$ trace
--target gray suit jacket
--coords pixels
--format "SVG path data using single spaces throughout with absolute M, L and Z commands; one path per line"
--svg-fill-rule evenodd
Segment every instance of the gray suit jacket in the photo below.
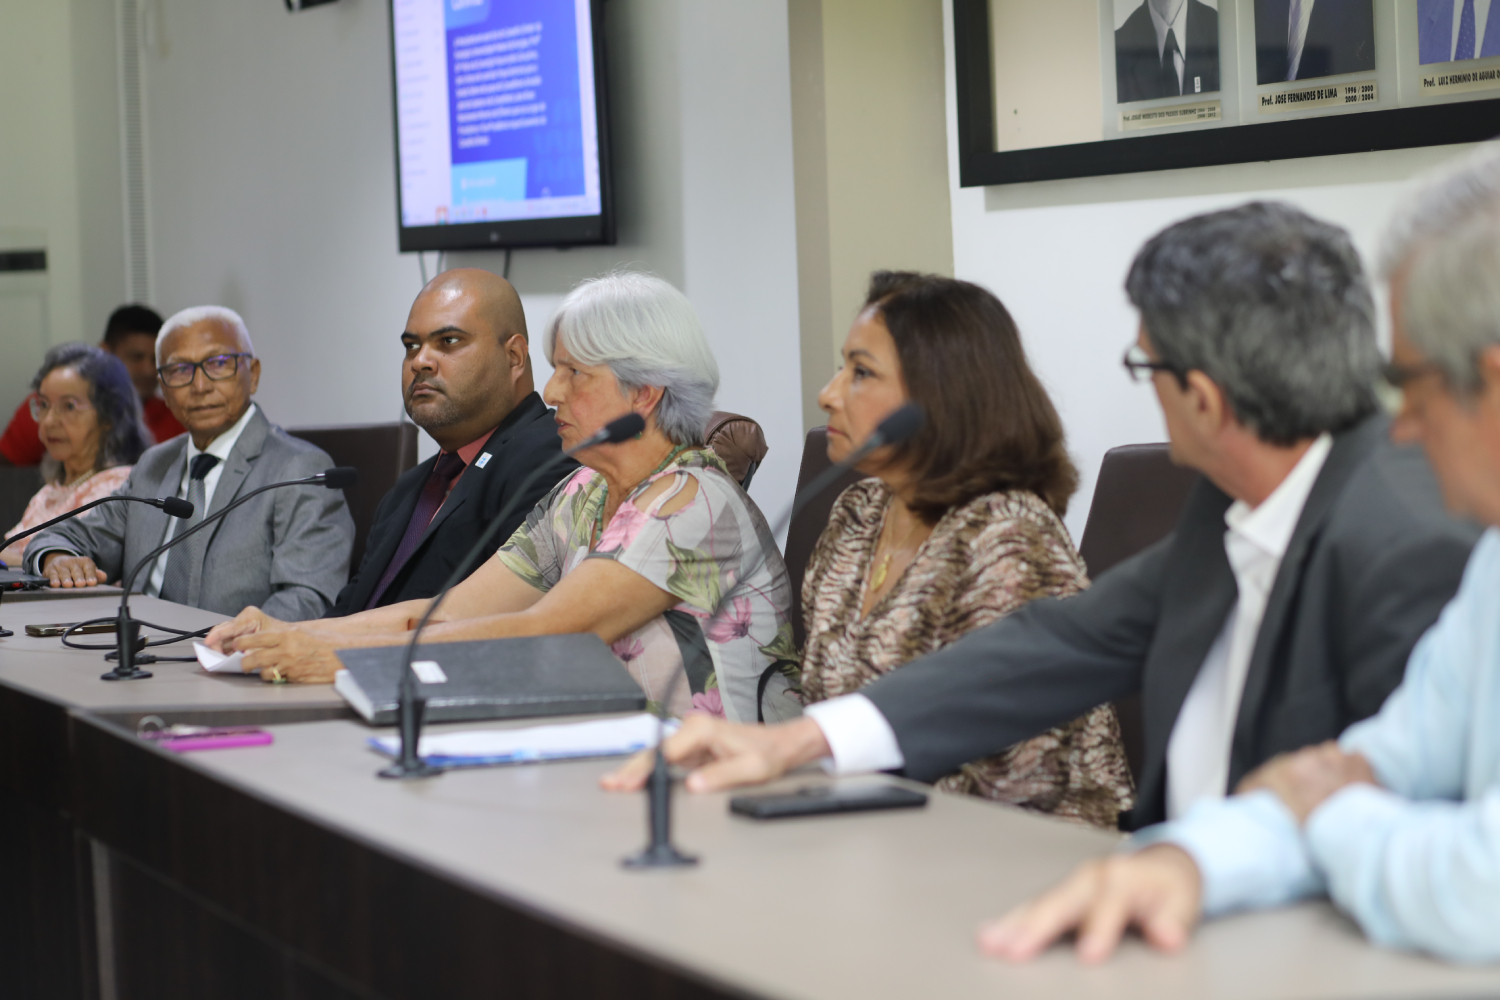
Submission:
M 1145 748 L 1136 808 L 1124 824 L 1133 829 L 1165 818 L 1167 742 L 1189 689 L 1238 595 L 1223 543 L 1229 497 L 1205 480 L 1195 488 L 1172 535 L 1100 576 L 1090 589 L 1072 598 L 1039 600 L 940 651 L 901 668 L 863 689 L 894 728 L 910 776 L 929 781 L 1128 694 L 1141 693 Z M 1400 680 L 1411 649 L 1455 591 L 1479 529 L 1446 515 L 1434 478 L 1421 451 L 1389 444 L 1387 420 L 1374 417 L 1336 438 L 1279 567 L 1255 644 L 1232 742 L 1228 787 L 1275 754 L 1335 737 L 1347 726 L 1374 713 Z
M 301 486 L 267 491 L 204 530 L 210 535 L 201 565 L 192 569 L 188 604 L 231 616 L 252 604 L 285 621 L 322 617 L 347 579 L 354 529 L 342 491 L 318 486 Z M 91 557 L 113 583 L 164 540 L 168 517 L 164 512 L 141 504 L 109 503 L 33 537 L 25 551 L 28 567 L 35 555 L 56 548 Z M 243 494 L 269 483 L 306 478 L 333 465 L 326 453 L 271 424 L 258 407 L 227 458 L 208 511 L 215 513 Z M 143 453 L 119 493 L 147 497 L 177 495 L 186 469 L 187 435 L 180 435 Z M 137 578 L 137 586 L 144 586 L 152 568 L 146 567 Z

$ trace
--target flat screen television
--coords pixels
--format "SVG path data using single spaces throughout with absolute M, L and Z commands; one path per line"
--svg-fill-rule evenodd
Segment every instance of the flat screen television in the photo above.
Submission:
M 401 252 L 614 243 L 602 28 L 603 0 L 390 0 L 399 244 Z

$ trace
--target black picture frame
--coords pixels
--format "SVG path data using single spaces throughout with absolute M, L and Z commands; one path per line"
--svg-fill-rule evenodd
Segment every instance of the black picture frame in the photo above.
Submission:
M 988 0 L 952 0 L 960 187 L 971 187 L 1120 174 L 1483 141 L 1500 135 L 1500 98 L 1336 115 L 1288 121 L 1255 123 L 1151 136 L 1139 136 L 1021 150 L 996 151 Z
M 389 23 L 393 148 L 396 189 L 395 202 L 399 252 L 446 251 L 611 245 L 617 241 L 612 178 L 611 135 L 606 66 L 604 10 L 605 0 L 589 0 L 593 50 L 595 102 L 598 142 L 600 190 L 600 211 L 597 215 L 535 219 L 494 220 L 486 222 L 406 227 L 402 208 L 399 100 L 396 67 L 396 32 L 394 0 L 387 0 Z

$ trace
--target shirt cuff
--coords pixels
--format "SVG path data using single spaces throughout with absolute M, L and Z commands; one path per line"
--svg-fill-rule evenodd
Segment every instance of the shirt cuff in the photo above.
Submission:
M 832 750 L 832 758 L 821 761 L 823 768 L 834 775 L 901 769 L 906 762 L 891 726 L 872 701 L 862 694 L 855 693 L 813 704 L 804 709 L 804 714 L 814 720 Z
M 1199 801 L 1179 820 L 1146 829 L 1131 840 L 1132 846 L 1143 847 L 1155 843 L 1172 843 L 1187 852 L 1198 866 L 1202 881 L 1202 907 L 1205 915 L 1212 916 L 1239 909 L 1283 905 L 1321 891 L 1322 882 L 1311 861 L 1295 818 L 1274 793 L 1264 790 L 1220 800 Z

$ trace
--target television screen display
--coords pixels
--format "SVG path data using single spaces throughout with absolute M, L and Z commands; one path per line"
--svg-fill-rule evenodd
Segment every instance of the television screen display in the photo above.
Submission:
M 601 0 L 391 0 L 391 13 L 400 250 L 404 251 L 601 243 L 613 242 L 601 37 Z

